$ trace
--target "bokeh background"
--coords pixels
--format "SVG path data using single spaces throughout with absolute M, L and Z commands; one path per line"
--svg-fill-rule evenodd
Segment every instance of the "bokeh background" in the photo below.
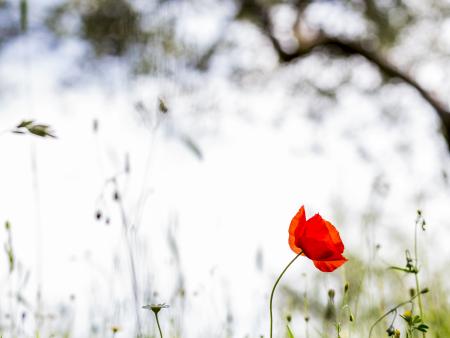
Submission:
M 287 244 L 288 223 L 303 203 L 309 216 L 319 212 L 339 228 L 350 262 L 332 274 L 320 274 L 307 259 L 299 260 L 286 277 L 276 299 L 276 336 L 284 336 L 287 316 L 297 337 L 333 337 L 337 313 L 330 315 L 329 288 L 334 288 L 339 298 L 347 281 L 355 291 L 349 304 L 357 319 L 354 323 L 342 320 L 345 336 L 364 337 L 374 319 L 405 298 L 414 280 L 387 267 L 405 265 L 405 249 L 413 250 L 415 212 L 420 208 L 427 222 L 426 231 L 419 234 L 421 277 L 431 291 L 426 300 L 432 337 L 448 337 L 450 201 L 449 178 L 450 120 L 449 103 L 450 3 L 443 0 L 87 0 L 0 0 L 0 112 L 1 130 L 0 221 L 11 223 L 0 235 L 6 250 L 1 266 L 0 329 L 4 337 L 83 337 L 111 337 L 113 325 L 121 329 L 116 336 L 133 337 L 140 333 L 151 336 L 157 333 L 151 313 L 140 308 L 147 303 L 169 303 L 160 315 L 165 333 L 172 337 L 259 337 L 268 333 L 268 297 L 274 279 L 293 255 Z M 23 119 L 49 125 L 56 138 L 11 133 Z M 378 334 L 384 335 L 387 324 L 382 324 Z

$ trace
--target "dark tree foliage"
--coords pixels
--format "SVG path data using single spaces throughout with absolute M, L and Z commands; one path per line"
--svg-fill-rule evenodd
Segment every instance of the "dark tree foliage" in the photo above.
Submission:
M 20 34 L 20 24 L 18 20 L 19 16 L 12 4 L 4 0 L 0 0 L 0 48 L 5 43 L 10 40 L 16 37 Z
M 177 9 L 183 6 L 212 6 L 225 3 L 234 9 L 234 15 L 229 18 L 230 23 L 244 21 L 254 25 L 267 40 L 277 56 L 281 65 L 294 63 L 313 54 L 320 54 L 330 59 L 359 58 L 377 67 L 385 82 L 395 79 L 412 87 L 434 110 L 442 123 L 442 133 L 450 147 L 450 113 L 446 105 L 421 85 L 403 66 L 392 61 L 392 49 L 400 47 L 402 38 L 410 33 L 411 27 L 424 18 L 431 17 L 436 21 L 445 18 L 450 12 L 450 5 L 442 0 L 430 0 L 425 8 L 419 9 L 412 1 L 398 0 L 221 0 L 208 2 L 195 0 L 185 1 L 176 0 L 140 2 L 136 0 L 66 0 L 51 8 L 48 12 L 45 25 L 50 33 L 57 37 L 76 37 L 86 42 L 95 58 L 99 60 L 105 57 L 127 58 L 127 63 L 135 74 L 149 74 L 159 69 L 154 60 L 175 59 L 183 65 L 198 71 L 207 71 L 215 55 L 226 47 L 227 29 L 206 49 L 200 50 L 181 41 L 176 33 Z M 329 18 L 345 26 L 353 18 L 357 18 L 365 28 L 362 32 L 352 33 L 338 30 L 333 26 L 322 23 L 311 26 L 307 14 L 316 7 L 332 7 L 339 10 L 333 12 L 337 17 Z M 0 0 L 0 43 L 17 35 L 20 30 L 20 20 L 14 17 L 11 3 Z M 279 36 L 275 29 L 280 23 L 275 13 L 280 6 L 289 7 L 290 11 L 295 13 L 296 19 L 286 36 Z M 162 15 L 167 8 L 171 8 L 171 16 Z
M 141 28 L 141 15 L 132 5 L 125 0 L 103 0 L 98 2 L 93 1 L 89 3 L 72 2 L 64 3 L 53 8 L 49 14 L 47 21 L 49 28 L 59 36 L 63 36 L 67 34 L 76 34 L 86 41 L 91 45 L 97 56 L 122 56 L 126 54 L 129 49 L 133 48 L 133 44 L 145 42 L 145 35 Z M 79 28 L 72 32 L 66 31 L 65 24 L 71 18 L 75 20 L 79 23 Z

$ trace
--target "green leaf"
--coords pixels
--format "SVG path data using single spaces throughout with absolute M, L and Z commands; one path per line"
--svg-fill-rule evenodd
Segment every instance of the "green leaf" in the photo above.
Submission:
M 32 120 L 23 120 L 20 124 L 15 127 L 18 128 L 25 128 L 33 124 L 34 121 Z
M 291 338 L 295 338 L 293 333 L 289 326 L 290 325 L 287 325 L 288 337 Z
M 183 143 L 187 146 L 198 159 L 201 160 L 203 159 L 203 154 L 199 147 L 197 145 L 190 137 L 186 136 L 185 135 L 182 139 Z
M 417 315 L 413 317 L 412 321 L 414 324 L 419 323 L 423 322 L 422 321 L 421 317 Z
M 410 269 L 404 268 L 394 266 L 390 266 L 392 267 L 389 267 L 389 269 L 396 270 L 408 273 L 414 273 L 414 271 Z
M 428 325 L 424 324 L 420 324 L 417 328 L 417 330 L 418 330 L 422 332 L 427 332 L 428 328 L 429 328 Z
M 51 137 L 55 138 L 55 137 L 51 132 L 48 125 L 35 125 L 29 128 L 28 127 L 29 132 L 37 136 L 44 137 Z

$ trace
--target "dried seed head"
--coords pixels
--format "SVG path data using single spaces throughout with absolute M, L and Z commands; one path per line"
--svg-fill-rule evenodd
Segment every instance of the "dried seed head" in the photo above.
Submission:
M 395 330 L 393 326 L 391 325 L 386 331 L 389 337 L 390 336 L 394 336 L 395 332 Z
M 147 309 L 153 311 L 156 316 L 160 310 L 164 308 L 168 308 L 170 306 L 162 302 L 162 304 L 151 304 L 143 306 L 144 309 Z

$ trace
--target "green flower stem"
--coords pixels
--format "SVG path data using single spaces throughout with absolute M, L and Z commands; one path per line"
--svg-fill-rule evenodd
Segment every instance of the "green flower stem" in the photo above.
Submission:
M 416 221 L 415 229 L 414 244 L 415 271 L 414 276 L 415 274 L 416 293 L 418 296 L 418 301 L 420 316 L 423 321 L 423 308 L 422 304 L 421 291 L 419 281 L 418 272 L 419 274 L 418 263 L 418 257 L 417 238 L 417 234 L 418 222 Z M 422 331 L 422 337 L 425 338 L 426 334 Z
M 158 316 L 158 315 L 159 314 L 155 313 L 156 322 L 159 330 L 160 336 L 162 338 L 163 338 L 163 336 L 159 321 Z
M 276 281 L 272 289 L 270 297 L 270 302 L 269 306 L 270 312 L 270 338 L 274 337 L 273 336 L 273 312 L 272 308 L 273 302 L 273 298 L 275 291 L 276 288 L 281 279 L 287 270 L 294 262 L 303 252 L 302 250 L 301 252 L 294 257 L 284 269 L 279 276 Z

